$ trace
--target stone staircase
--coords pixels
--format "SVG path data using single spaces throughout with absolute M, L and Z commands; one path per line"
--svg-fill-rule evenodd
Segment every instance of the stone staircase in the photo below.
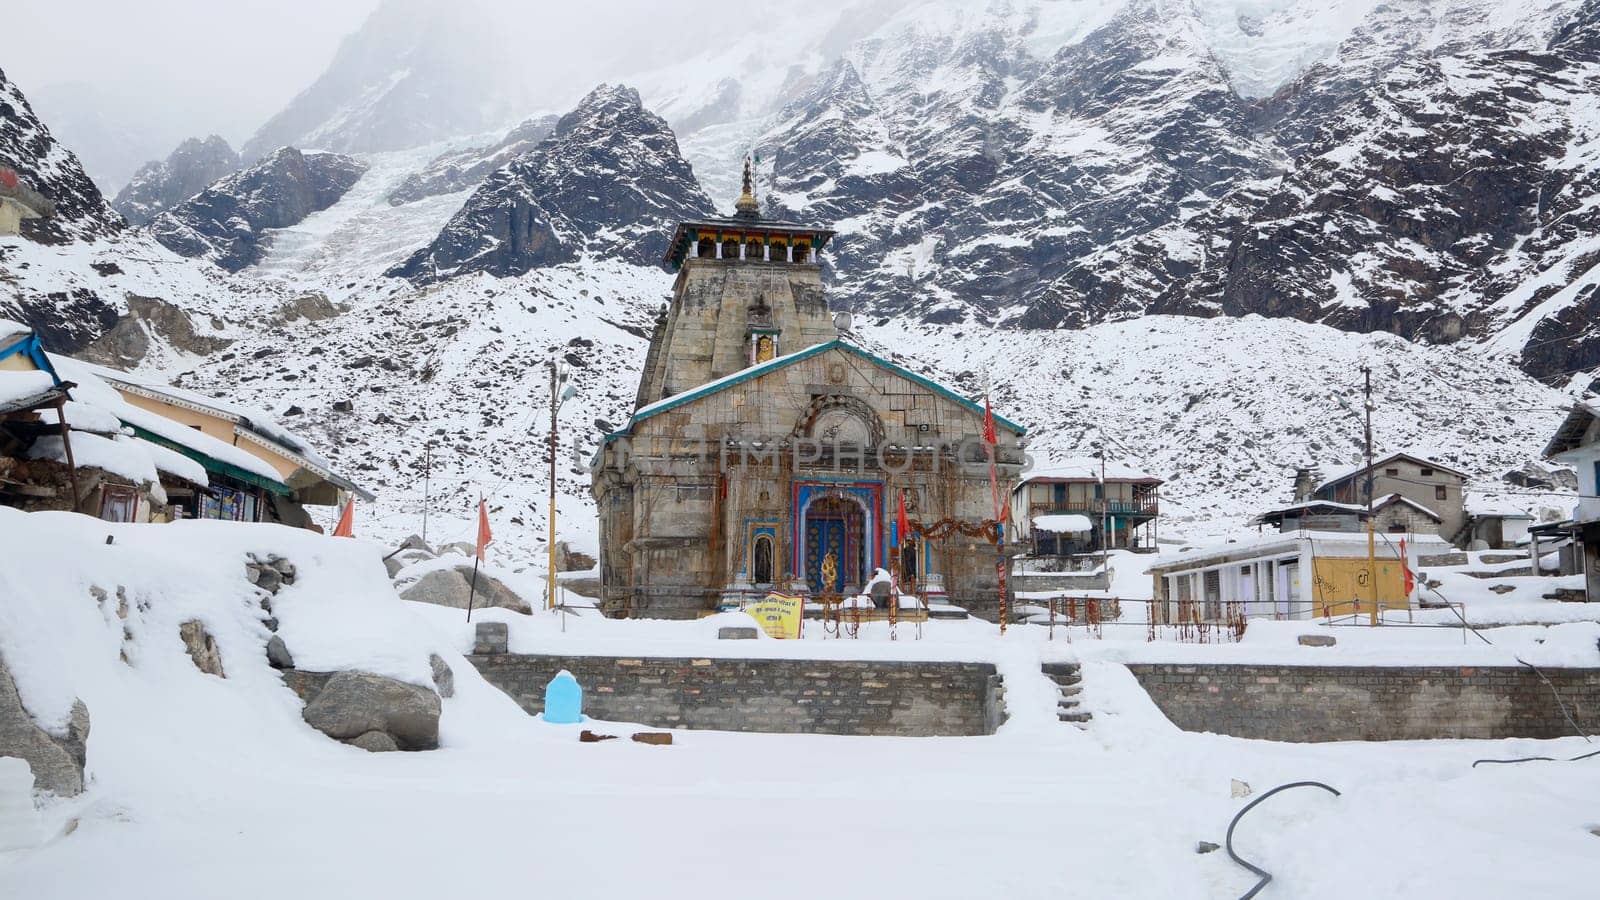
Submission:
M 1041 665 L 1042 672 L 1058 686 L 1059 696 L 1057 707 L 1058 718 L 1061 722 L 1070 723 L 1081 729 L 1085 729 L 1092 718 L 1092 714 L 1081 707 L 1082 678 L 1079 664 L 1074 663 L 1049 663 Z

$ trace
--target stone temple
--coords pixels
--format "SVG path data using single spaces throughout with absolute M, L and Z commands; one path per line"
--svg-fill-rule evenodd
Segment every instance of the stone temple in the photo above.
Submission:
M 895 574 L 904 590 L 992 617 L 998 610 L 998 560 L 993 490 L 1008 498 L 1022 465 L 1022 428 L 995 414 L 997 482 L 992 485 L 983 405 L 848 342 L 830 313 L 821 276 L 821 254 L 834 233 L 826 228 L 765 219 L 751 190 L 748 167 L 735 216 L 681 222 L 663 262 L 678 273 L 671 302 L 655 322 L 632 415 L 624 427 L 603 439 L 591 485 L 599 513 L 603 607 L 611 615 L 689 617 L 774 590 L 820 597 L 861 592 L 879 568 Z M 910 532 L 893 552 L 902 496 Z

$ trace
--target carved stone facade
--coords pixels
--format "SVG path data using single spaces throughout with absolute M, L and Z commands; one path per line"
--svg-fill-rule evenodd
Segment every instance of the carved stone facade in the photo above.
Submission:
M 981 405 L 836 337 L 823 292 L 816 256 L 831 231 L 759 220 L 742 205 L 742 218 L 680 225 L 667 262 L 680 268 L 672 303 L 656 324 L 634 412 L 626 426 L 605 439 L 592 480 L 599 513 L 603 605 L 610 614 L 684 618 L 771 590 L 830 595 L 859 593 L 878 568 L 896 573 L 904 589 L 992 614 L 998 603 L 995 511 Z M 996 415 L 998 497 L 1007 498 L 1022 466 L 1021 428 Z M 898 501 L 904 496 L 910 535 L 892 552 Z

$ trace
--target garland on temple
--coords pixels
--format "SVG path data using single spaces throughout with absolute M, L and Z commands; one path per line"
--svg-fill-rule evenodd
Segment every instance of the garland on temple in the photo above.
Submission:
M 909 530 L 928 539 L 939 540 L 957 532 L 968 537 L 980 537 L 993 544 L 998 538 L 998 522 L 993 519 L 985 519 L 977 523 L 960 520 L 947 516 L 929 525 L 914 521 L 908 521 Z

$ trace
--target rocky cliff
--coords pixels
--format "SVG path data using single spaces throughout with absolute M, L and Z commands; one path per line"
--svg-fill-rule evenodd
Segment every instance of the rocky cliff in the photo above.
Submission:
M 46 125 L 38 118 L 19 88 L 0 70 L 0 164 L 14 169 L 23 184 L 41 194 L 54 205 L 54 213 L 48 217 L 28 219 L 22 223 L 22 235 L 33 242 L 57 244 L 115 234 L 124 228 L 122 220 L 109 206 L 74 154 L 57 142 Z
M 665 250 L 673 222 L 680 218 L 710 212 L 712 204 L 700 188 L 666 121 L 644 109 L 637 92 L 628 87 L 601 85 L 558 121 L 550 137 L 490 175 L 432 242 L 388 273 L 420 284 L 477 272 L 506 277 L 590 255 L 644 264 L 656 261 Z
M 261 260 L 270 239 L 267 229 L 290 227 L 337 202 L 366 171 L 366 163 L 340 154 L 306 152 L 287 146 L 248 168 L 221 180 L 151 221 L 150 232 L 164 246 L 184 257 L 206 257 L 227 271 L 236 272 Z
M 220 136 L 212 135 L 203 140 L 194 137 L 184 141 L 164 160 L 151 161 L 140 167 L 112 201 L 112 205 L 131 225 L 140 226 L 147 224 L 158 215 L 192 197 L 216 181 L 238 170 L 242 164 L 238 153 Z

